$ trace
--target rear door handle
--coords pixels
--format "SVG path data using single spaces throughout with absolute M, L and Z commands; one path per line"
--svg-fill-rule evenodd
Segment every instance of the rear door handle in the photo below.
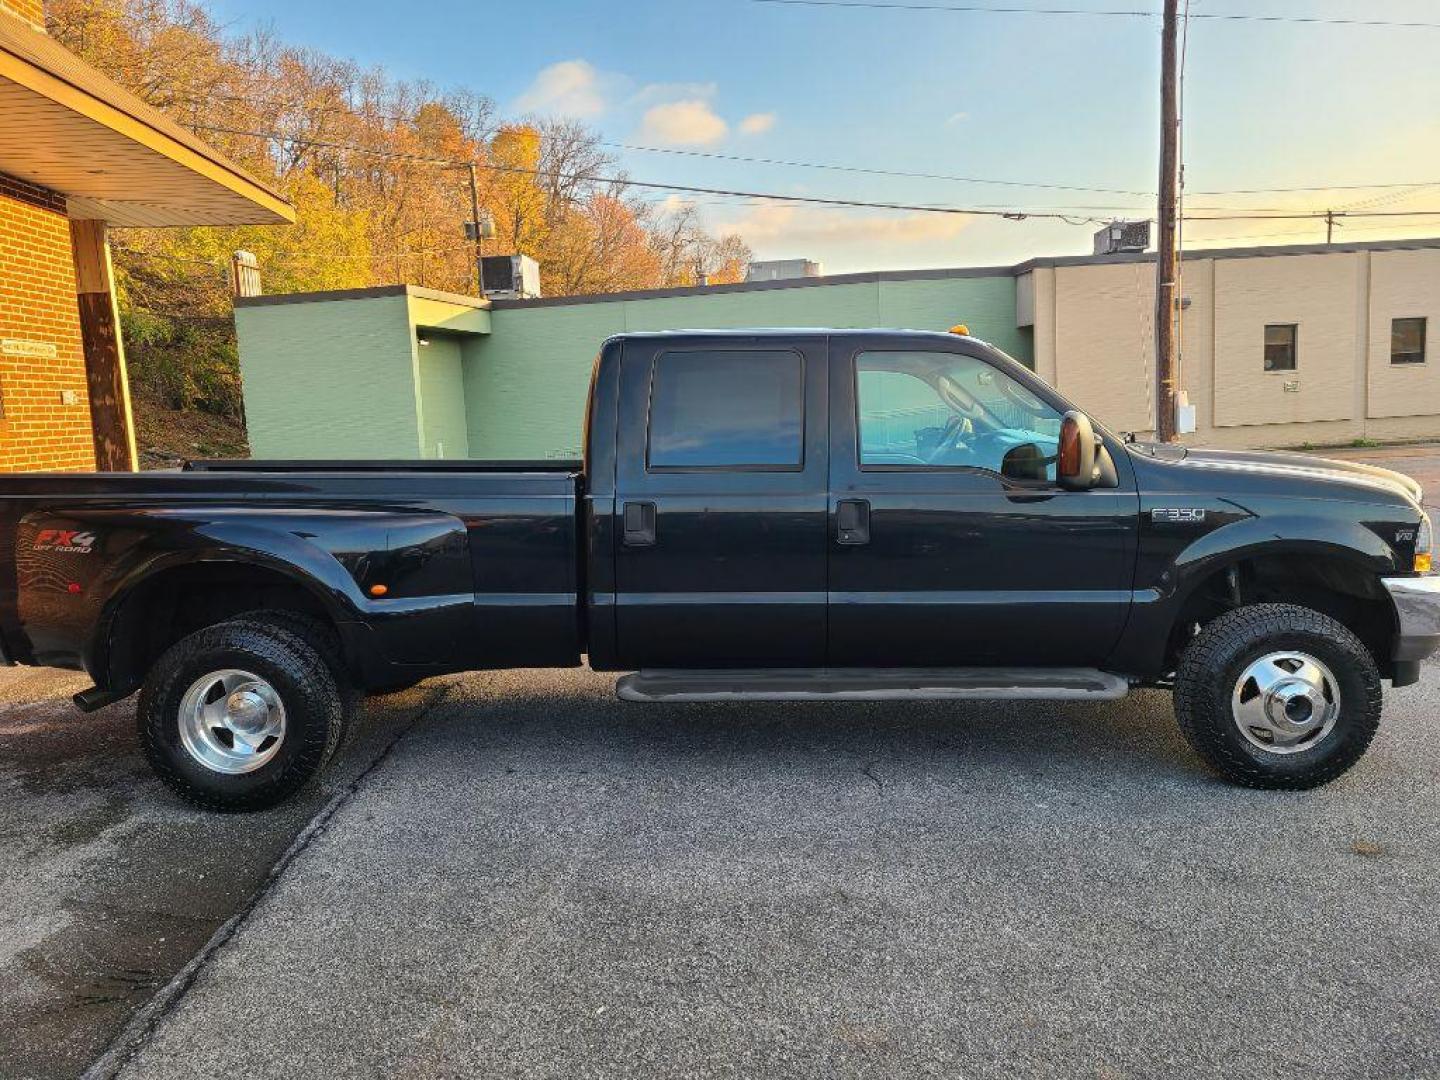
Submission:
M 646 501 L 628 502 L 623 505 L 623 542 L 625 546 L 636 547 L 653 546 L 656 542 L 657 509 L 655 503 Z
M 838 500 L 837 507 L 837 543 L 843 545 L 861 545 L 868 544 L 870 539 L 870 505 L 867 500 L 854 499 Z

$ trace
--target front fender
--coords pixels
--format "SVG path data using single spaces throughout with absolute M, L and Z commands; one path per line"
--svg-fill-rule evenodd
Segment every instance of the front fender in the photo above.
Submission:
M 1240 514 L 1182 545 L 1171 558 L 1153 561 L 1147 570 L 1148 580 L 1137 579 L 1131 616 L 1113 657 L 1114 668 L 1148 680 L 1163 675 L 1171 632 L 1187 602 L 1206 581 L 1231 566 L 1253 557 L 1276 556 L 1299 559 L 1332 558 L 1347 562 L 1375 578 L 1402 570 L 1395 550 L 1363 520 L 1298 509 L 1260 515 Z M 1153 535 L 1142 538 L 1142 547 L 1162 543 Z
M 1204 535 L 1182 549 L 1175 559 L 1168 580 L 1160 591 L 1183 602 L 1207 577 L 1233 563 L 1258 555 L 1290 555 L 1298 558 L 1324 556 L 1339 558 L 1354 563 L 1376 576 L 1401 570 L 1394 550 L 1374 531 L 1357 520 L 1299 512 L 1238 518 Z

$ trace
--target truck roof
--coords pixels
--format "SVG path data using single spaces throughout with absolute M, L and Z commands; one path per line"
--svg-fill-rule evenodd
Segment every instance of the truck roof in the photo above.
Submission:
M 958 336 L 980 341 L 972 335 L 959 335 L 946 331 L 921 330 L 889 327 L 857 328 L 809 327 L 792 327 L 763 327 L 675 329 L 659 331 L 629 331 L 611 336 L 612 340 L 644 338 L 643 339 L 686 337 L 813 337 L 819 335 L 836 337 L 881 335 L 926 340 L 952 340 Z

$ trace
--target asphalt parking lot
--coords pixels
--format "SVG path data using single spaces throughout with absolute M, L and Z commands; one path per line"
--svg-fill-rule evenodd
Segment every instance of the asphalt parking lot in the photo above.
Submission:
M 35 944 L 0 967 L 12 1016 L 16 975 L 96 981 L 97 942 L 88 894 L 104 892 L 116 921 L 141 938 L 165 932 L 153 970 L 200 946 L 248 887 L 259 897 L 188 982 L 101 1064 L 126 1076 L 891 1076 L 1425 1075 L 1440 1072 L 1440 667 L 1428 664 L 1421 684 L 1391 694 L 1381 736 L 1359 768 L 1335 784 L 1307 795 L 1242 791 L 1212 780 L 1176 734 L 1166 694 L 1145 691 L 1115 705 L 885 705 L 633 706 L 614 701 L 609 678 L 584 672 L 479 674 L 422 689 L 439 703 L 378 721 L 403 734 L 382 762 L 331 804 L 331 815 L 274 880 L 263 871 L 325 797 L 261 818 L 208 816 L 180 808 L 142 775 L 120 781 L 138 809 L 78 844 L 62 882 L 21 893 Z M 5 1075 L 69 1075 L 84 1052 L 59 1062 L 56 1048 L 122 1019 L 86 1001 L 50 999 L 54 1013 L 32 1008 L 6 1030 Z M 7 796 L 7 845 L 19 810 L 35 829 L 81 788 Z M 217 871 L 231 882 L 218 896 L 206 884 Z M 153 977 L 123 1012 L 156 989 Z
M 583 671 L 482 673 L 442 680 L 368 704 L 365 732 L 315 792 L 265 815 L 197 813 L 170 797 L 139 760 L 129 702 L 83 717 L 64 700 L 83 680 L 54 672 L 0 670 L 0 1077 L 162 1076 L 449 1076 L 1357 1076 L 1440 1074 L 1440 664 L 1427 662 L 1420 684 L 1387 693 L 1384 725 L 1368 756 L 1342 780 L 1311 793 L 1250 792 L 1216 782 L 1178 736 L 1167 694 L 1146 690 L 1115 704 L 621 705 L 609 677 Z
M 86 716 L 71 707 L 68 695 L 90 684 L 83 675 L 39 669 L 0 668 L 0 988 L 0 1077 L 70 1077 L 80 1074 L 125 1024 L 197 954 L 216 931 L 258 897 L 269 874 L 300 832 L 371 765 L 444 687 L 439 683 L 369 703 L 366 728 L 319 786 L 291 804 L 266 813 L 243 817 L 203 814 L 174 799 L 154 780 L 135 743 L 133 699 Z

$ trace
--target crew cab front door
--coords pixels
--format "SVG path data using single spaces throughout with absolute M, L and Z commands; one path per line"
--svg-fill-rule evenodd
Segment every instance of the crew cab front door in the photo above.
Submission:
M 1062 411 L 995 357 L 961 338 L 945 347 L 906 348 L 892 336 L 835 335 L 831 348 L 831 474 L 829 663 L 834 666 L 1092 666 L 1101 664 L 1120 635 L 1128 610 L 1136 544 L 1137 506 L 1130 473 L 1122 462 L 1121 487 L 1069 492 L 1054 485 L 1054 459 Z
M 683 335 L 626 338 L 621 366 L 615 510 L 616 626 L 620 664 L 635 668 L 696 668 L 821 667 L 826 656 L 827 430 L 827 357 L 824 337 L 788 334 L 764 337 Z

